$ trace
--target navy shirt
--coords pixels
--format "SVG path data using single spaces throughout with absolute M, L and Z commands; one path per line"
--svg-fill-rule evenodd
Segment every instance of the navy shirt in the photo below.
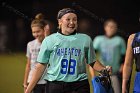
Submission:
M 133 52 L 134 57 L 136 65 L 136 70 L 139 71 L 140 71 L 140 32 L 136 33 L 132 44 Z

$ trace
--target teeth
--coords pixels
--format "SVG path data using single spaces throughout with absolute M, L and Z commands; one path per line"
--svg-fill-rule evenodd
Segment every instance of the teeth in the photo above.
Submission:
M 67 27 L 73 28 L 76 26 L 69 26 Z

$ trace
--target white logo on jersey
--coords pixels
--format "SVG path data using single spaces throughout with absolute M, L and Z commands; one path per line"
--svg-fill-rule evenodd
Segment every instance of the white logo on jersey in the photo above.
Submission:
M 134 54 L 136 54 L 140 53 L 140 47 L 135 47 L 134 49 L 133 47 Z

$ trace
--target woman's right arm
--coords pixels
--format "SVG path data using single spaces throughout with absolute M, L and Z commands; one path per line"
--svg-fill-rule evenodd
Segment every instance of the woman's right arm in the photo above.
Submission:
M 34 70 L 32 78 L 25 92 L 26 93 L 31 93 L 31 92 L 37 83 L 38 81 L 41 77 L 46 67 L 46 65 L 44 64 L 38 63 L 36 66 L 35 70 Z
M 24 90 L 25 91 L 28 85 L 28 78 L 30 70 L 30 59 L 28 57 L 27 60 L 25 71 L 24 80 L 23 84 Z
M 130 36 L 128 40 L 126 53 L 124 66 L 123 71 L 123 80 L 122 89 L 122 93 L 127 93 L 128 92 L 127 87 L 128 81 L 131 74 L 133 63 L 133 54 L 132 43 L 135 35 L 134 34 L 130 35 Z

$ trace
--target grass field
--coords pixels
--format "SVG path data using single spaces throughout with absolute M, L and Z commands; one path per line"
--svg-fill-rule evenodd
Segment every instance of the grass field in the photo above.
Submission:
M 6 54 L 0 55 L 0 93 L 23 93 L 22 82 L 23 84 L 23 78 L 25 65 L 26 63 L 25 54 L 21 53 L 16 54 L 10 53 L 12 54 Z
M 26 58 L 24 53 L 11 53 L 9 54 L 4 54 L 2 55 L 1 53 L 0 58 L 0 93 L 23 93 L 23 89 L 22 87 L 24 72 L 26 62 Z M 133 73 L 131 85 L 130 91 L 132 91 L 129 93 L 132 93 L 134 77 L 134 72 L 136 71 L 133 71 Z

